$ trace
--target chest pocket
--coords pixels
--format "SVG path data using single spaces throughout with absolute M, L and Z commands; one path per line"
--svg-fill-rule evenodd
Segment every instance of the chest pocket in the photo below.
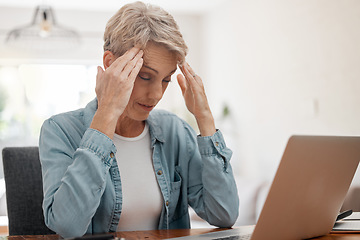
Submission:
M 185 215 L 187 212 L 188 207 L 187 206 L 187 195 L 185 191 L 186 191 L 186 186 L 184 189 L 182 177 L 181 178 L 180 171 L 181 173 L 179 165 L 175 167 L 174 177 L 173 181 L 170 184 L 171 189 L 170 190 L 169 211 L 169 216 L 170 222 L 178 219 Z

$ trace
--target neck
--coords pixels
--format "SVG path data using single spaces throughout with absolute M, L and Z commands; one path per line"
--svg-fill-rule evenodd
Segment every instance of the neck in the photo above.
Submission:
M 145 121 L 138 121 L 131 119 L 127 117 L 120 117 L 118 120 L 115 131 L 115 133 L 121 136 L 126 137 L 136 137 L 140 135 L 143 131 L 145 126 Z

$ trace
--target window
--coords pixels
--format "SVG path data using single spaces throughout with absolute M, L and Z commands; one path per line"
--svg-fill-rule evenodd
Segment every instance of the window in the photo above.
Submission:
M 78 65 L 42 64 L 25 64 L 17 66 L 6 66 L 0 67 L 0 144 L 5 146 L 12 145 L 37 145 L 38 138 L 41 126 L 44 120 L 57 113 L 73 110 L 84 106 L 92 99 L 96 96 L 94 91 L 95 87 L 97 66 Z

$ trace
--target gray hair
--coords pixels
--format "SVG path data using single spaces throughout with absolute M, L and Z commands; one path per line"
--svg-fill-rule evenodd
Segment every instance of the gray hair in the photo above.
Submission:
M 173 17 L 167 12 L 160 7 L 148 4 L 139 1 L 124 5 L 116 14 L 109 19 L 104 34 L 104 51 L 111 51 L 114 55 L 121 56 L 128 50 L 134 46 L 138 46 L 143 49 L 150 42 L 163 46 L 176 55 L 180 64 L 184 61 L 188 49 L 177 24 Z

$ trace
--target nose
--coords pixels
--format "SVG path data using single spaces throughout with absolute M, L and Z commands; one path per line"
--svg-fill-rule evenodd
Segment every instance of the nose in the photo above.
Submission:
M 158 82 L 157 80 L 156 82 L 152 83 L 148 89 L 148 97 L 152 99 L 154 99 L 158 101 L 162 98 L 165 88 L 164 90 L 163 86 L 162 81 Z

